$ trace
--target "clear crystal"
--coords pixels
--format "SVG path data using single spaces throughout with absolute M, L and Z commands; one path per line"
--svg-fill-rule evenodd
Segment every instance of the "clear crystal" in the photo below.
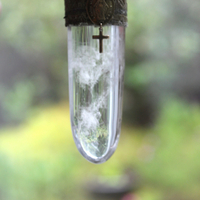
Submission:
M 85 158 L 91 162 L 96 163 L 102 163 L 109 159 L 115 150 L 118 142 L 120 133 L 122 116 L 122 102 L 124 67 L 124 51 L 125 29 L 124 27 L 114 26 L 107 26 L 103 27 L 103 34 L 111 37 L 103 40 L 103 53 L 99 53 L 99 41 L 91 38 L 94 35 L 99 35 L 99 27 L 89 26 L 70 26 L 68 29 L 68 59 L 69 81 L 69 87 L 70 109 L 72 130 L 74 139 L 78 149 Z

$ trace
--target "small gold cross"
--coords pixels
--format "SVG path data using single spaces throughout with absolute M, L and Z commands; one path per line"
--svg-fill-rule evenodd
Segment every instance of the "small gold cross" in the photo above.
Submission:
M 102 22 L 100 25 L 99 31 L 99 35 L 95 35 L 94 34 L 93 39 L 99 39 L 99 52 L 102 53 L 103 53 L 103 39 L 109 39 L 109 36 L 105 36 L 103 35 L 103 31 Z

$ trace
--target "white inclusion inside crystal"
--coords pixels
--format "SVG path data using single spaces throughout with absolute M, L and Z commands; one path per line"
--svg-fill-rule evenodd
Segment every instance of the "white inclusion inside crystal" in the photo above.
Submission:
M 105 107 L 106 105 L 106 100 L 108 95 L 108 91 L 101 95 L 88 107 L 82 108 L 81 115 L 81 116 L 78 122 L 79 130 L 80 131 L 86 136 L 90 134 L 92 133 L 90 132 L 95 132 L 100 125 L 99 121 L 101 117 L 101 112 L 99 111 L 100 109 Z M 82 131 L 85 130 L 84 132 Z
M 99 113 L 95 113 L 90 111 L 86 109 L 84 109 L 83 111 L 82 109 L 81 118 L 81 126 L 83 126 L 88 130 L 95 130 L 97 126 L 98 127 L 99 126 L 99 122 L 98 117 L 99 119 Z M 85 135 L 87 135 L 90 133 L 86 132 Z
M 86 85 L 90 87 L 92 89 L 102 75 L 107 73 L 109 72 L 111 67 L 112 53 L 110 53 L 104 49 L 105 53 L 101 54 L 100 55 L 99 51 L 95 50 L 95 48 L 86 46 L 82 46 L 77 49 L 76 56 L 74 59 L 72 63 L 72 67 L 69 71 L 71 77 L 74 72 L 77 75 L 78 81 L 83 89 Z
M 84 143 L 89 149 L 93 148 L 97 153 L 99 150 L 97 146 L 98 144 L 99 146 L 98 137 L 104 135 L 105 138 L 108 135 L 106 125 L 101 119 L 102 115 L 101 111 L 107 107 L 109 94 L 110 94 L 111 72 L 113 69 L 112 62 L 113 64 L 113 53 L 108 51 L 109 47 L 106 45 L 104 45 L 104 53 L 100 54 L 94 47 L 82 46 L 77 49 L 75 57 L 73 58 L 72 67 L 69 71 L 69 75 L 71 76 L 75 75 L 76 81 L 84 91 L 87 87 L 91 96 L 92 96 L 92 100 L 88 106 L 81 106 L 79 114 L 77 116 L 77 123 L 76 123 L 78 135 L 83 139 Z M 94 92 L 94 87 L 100 80 L 103 81 L 106 86 L 102 92 L 98 93 Z M 90 143 L 85 142 L 89 139 Z M 89 147 L 88 145 L 92 145 Z

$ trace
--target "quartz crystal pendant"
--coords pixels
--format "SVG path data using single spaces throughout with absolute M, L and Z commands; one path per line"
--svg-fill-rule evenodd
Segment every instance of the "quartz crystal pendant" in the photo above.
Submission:
M 124 61 L 124 51 L 125 27 L 113 25 L 103 26 L 103 34 L 109 36 L 109 38 L 103 40 L 101 44 L 94 36 L 99 36 L 99 27 L 91 26 L 87 25 L 83 26 L 74 26 L 68 25 L 68 56 L 69 90 L 70 107 L 71 123 L 73 135 L 76 145 L 81 154 L 89 161 L 95 163 L 102 163 L 109 159 L 114 152 L 117 146 L 119 138 L 122 118 L 122 99 L 123 87 Z M 100 45 L 101 45 L 103 52 L 100 54 Z

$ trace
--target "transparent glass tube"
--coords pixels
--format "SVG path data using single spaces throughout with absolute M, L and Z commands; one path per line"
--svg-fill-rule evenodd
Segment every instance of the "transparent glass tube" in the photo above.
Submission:
M 103 35 L 109 35 L 109 39 L 103 39 L 103 53 L 99 53 L 99 40 L 93 39 L 93 35 L 99 35 L 99 27 L 89 26 L 68 26 L 68 59 L 69 81 L 69 91 L 70 107 L 71 123 L 73 135 L 76 145 L 81 154 L 89 161 L 95 163 L 102 163 L 109 159 L 116 149 L 119 138 L 121 126 L 122 116 L 123 77 L 124 75 L 124 51 L 125 29 L 124 27 L 116 26 L 107 26 L 103 27 Z

